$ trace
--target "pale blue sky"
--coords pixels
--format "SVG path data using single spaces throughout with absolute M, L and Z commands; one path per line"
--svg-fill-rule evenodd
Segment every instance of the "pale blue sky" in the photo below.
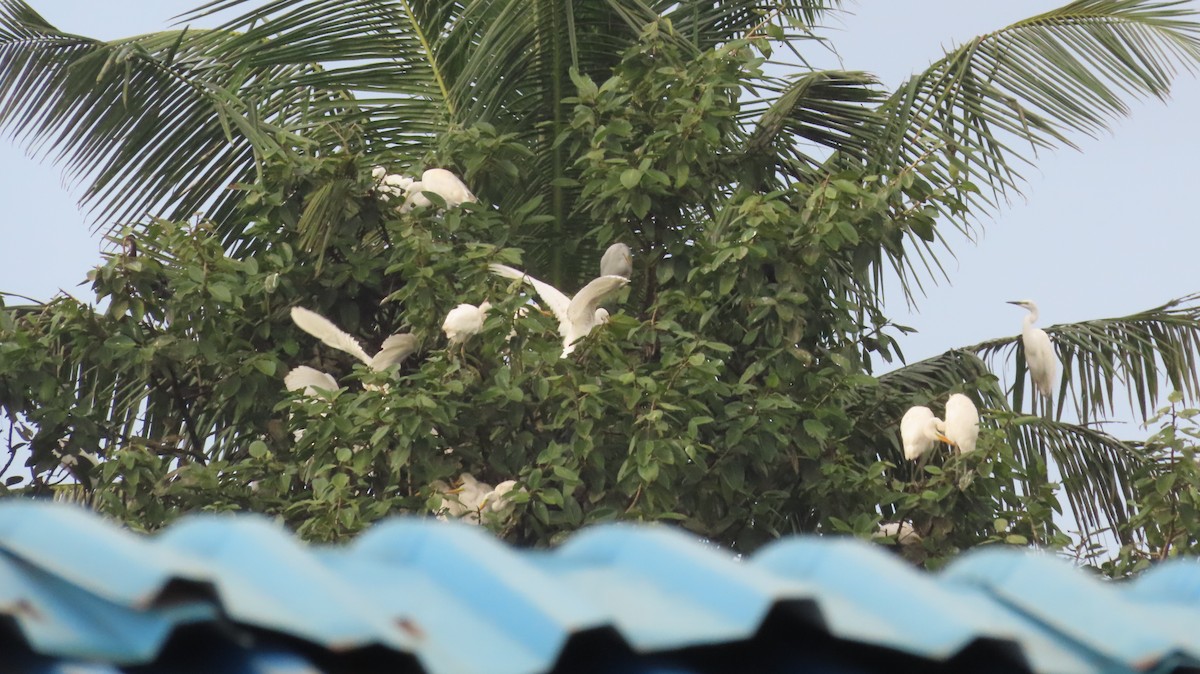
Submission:
M 1193 75 L 1182 74 L 1167 106 L 1155 101 L 1134 104 L 1132 117 L 1116 122 L 1113 133 L 1096 139 L 1078 138 L 1082 153 L 1066 149 L 1044 154 L 1037 166 L 1026 171 L 1026 193 L 990 220 L 978 245 L 950 236 L 957 258 L 945 260 L 952 282 L 932 289 L 915 314 L 907 316 L 900 295 L 891 297 L 894 316 L 921 331 L 902 342 L 910 361 L 953 347 L 1018 332 L 1023 310 L 1004 304 L 1005 300 L 1034 298 L 1041 306 L 1044 325 L 1127 314 L 1200 289 L 1195 259 L 1200 237 L 1194 201 L 1200 182 L 1196 161 L 1200 146 L 1200 84 Z M 87 217 L 74 205 L 79 191 L 62 186 L 59 171 L 48 163 L 30 160 L 10 139 L 0 140 L 0 201 L 6 205 L 0 218 L 0 237 L 7 243 L 0 261 L 0 289 L 45 299 L 61 288 L 88 299 L 87 289 L 75 287 L 99 259 L 98 240 L 90 236 Z M 963 2 L 959 0 L 881 0 L 846 3 L 850 13 L 836 20 L 826 34 L 838 48 L 842 67 L 870 71 L 892 86 L 941 55 L 942 50 L 990 30 L 1063 4 L 1062 0 L 1008 0 L 1004 2 Z M 51 22 L 69 31 L 105 39 L 166 28 L 170 17 L 198 4 L 200 0 L 126 0 L 100 3 L 93 0 L 32 0 L 33 6 Z M 835 58 L 818 56 L 820 65 L 837 67 Z M 1200 0 L 1188 3 L 1200 12 Z

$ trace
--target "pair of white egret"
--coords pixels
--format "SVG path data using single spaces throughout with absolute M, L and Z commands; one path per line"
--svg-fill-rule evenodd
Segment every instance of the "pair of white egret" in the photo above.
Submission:
M 957 448 L 962 455 L 975 450 L 979 429 L 979 416 L 977 408 L 968 397 L 958 392 L 950 396 L 945 407 L 945 420 L 937 418 L 929 407 L 921 406 L 911 407 L 902 418 L 900 426 L 905 457 L 910 460 L 916 460 L 929 451 L 939 440 Z
M 563 349 L 561 357 L 566 358 L 572 353 L 578 340 L 587 335 L 597 326 L 607 322 L 609 314 L 600 305 L 606 298 L 628 284 L 632 271 L 632 252 L 627 244 L 617 243 L 610 246 L 601 258 L 600 276 L 591 281 L 572 297 L 551 285 L 512 267 L 500 264 L 490 264 L 489 269 L 493 274 L 530 284 L 559 323 L 558 329 L 562 339 Z M 485 301 L 480 305 L 460 304 L 448 314 L 442 328 L 451 343 L 460 343 L 481 330 L 490 303 Z
M 389 174 L 383 166 L 377 166 L 372 169 L 372 175 L 376 183 L 376 191 L 390 200 L 403 196 L 404 200 L 397 210 L 401 213 L 406 213 L 415 208 L 429 207 L 432 203 L 425 193 L 436 193 L 445 203 L 447 208 L 452 208 L 467 202 L 478 202 L 477 198 L 455 174 L 445 169 L 437 168 L 425 170 L 420 181 L 398 174 Z
M 508 494 L 516 488 L 516 480 L 508 480 L 501 482 L 494 487 L 478 480 L 472 474 L 463 472 L 460 476 L 457 487 L 452 487 L 439 479 L 430 485 L 442 496 L 442 511 L 437 515 L 439 519 L 455 518 L 468 524 L 479 525 L 481 520 L 505 516 L 513 504 Z

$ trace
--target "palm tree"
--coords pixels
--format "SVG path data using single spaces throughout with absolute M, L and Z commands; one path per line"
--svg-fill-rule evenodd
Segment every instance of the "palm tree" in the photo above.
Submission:
M 140 220 L 150 213 L 178 221 L 203 207 L 234 258 L 259 249 L 237 210 L 245 195 L 227 186 L 254 183 L 277 157 L 350 157 L 349 165 L 306 194 L 298 223 L 303 246 L 319 252 L 353 212 L 338 206 L 373 163 L 408 169 L 445 165 L 464 175 L 483 202 L 527 214 L 508 239 L 525 250 L 528 271 L 560 287 L 577 286 L 610 238 L 637 241 L 642 257 L 636 296 L 652 307 L 667 249 L 664 236 L 682 223 L 707 222 L 713 231 L 731 225 L 720 207 L 733 194 L 829 184 L 848 174 L 888 175 L 901 190 L 935 186 L 944 198 L 917 198 L 910 211 L 931 210 L 926 226 L 909 228 L 832 264 L 823 283 L 830 296 L 852 298 L 861 308 L 864 325 L 886 326 L 878 291 L 885 275 L 897 273 L 910 300 L 921 285 L 945 277 L 933 254 L 948 243 L 939 221 L 967 231 L 1020 188 L 1020 171 L 1039 149 L 1071 144 L 1072 135 L 1097 133 L 1135 97 L 1166 97 L 1174 72 L 1200 64 L 1200 27 L 1182 3 L 1145 0 L 1081 0 L 970 40 L 889 93 L 866 73 L 812 70 L 792 63 L 785 77 L 756 73 L 729 132 L 738 142 L 712 183 L 614 214 L 590 205 L 577 149 L 566 142 L 577 104 L 615 73 L 627 53 L 658 38 L 693 56 L 748 44 L 800 51 L 840 3 L 832 0 L 600 0 L 593 2 L 538 0 L 214 0 L 192 12 L 185 20 L 242 6 L 244 14 L 215 29 L 169 31 L 108 42 L 62 33 L 21 0 L 0 0 L 0 127 L 61 158 L 71 174 L 91 180 L 84 196 L 102 222 Z M 890 434 L 905 405 L 968 385 L 975 386 L 1019 456 L 1058 463 L 1083 528 L 1124 521 L 1132 493 L 1123 475 L 1140 460 L 1139 448 L 1089 428 L 1088 421 L 1112 407 L 1114 382 L 1135 391 L 1143 415 L 1158 401 L 1163 380 L 1193 397 L 1198 391 L 1194 361 L 1200 322 L 1193 296 L 1130 318 L 1051 328 L 1081 424 L 1063 422 L 1064 394 L 1051 418 L 1022 416 L 1023 388 L 1006 393 L 990 379 L 989 358 L 1013 354 L 1014 337 L 961 349 L 882 375 L 879 397 L 856 410 L 861 441 Z M 890 350 L 887 339 L 864 327 L 846 340 L 865 354 Z M 621 176 L 636 184 L 644 169 L 632 166 Z M 141 404 L 136 395 L 124 406 L 127 414 Z M 817 345 L 834 352 L 836 338 Z

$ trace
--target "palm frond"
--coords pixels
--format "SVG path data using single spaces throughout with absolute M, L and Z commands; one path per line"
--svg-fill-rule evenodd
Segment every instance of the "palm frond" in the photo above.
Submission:
M 1047 419 L 1039 416 L 1009 416 L 999 423 L 1015 455 L 1021 458 L 1026 467 L 1051 464 L 1056 466 L 1063 485 L 1063 494 L 1069 503 L 1080 532 L 1088 537 L 1126 522 L 1131 512 L 1131 503 L 1135 496 L 1132 477 L 1146 458 L 1135 446 L 1122 441 L 1103 431 L 1086 426 Z
M 841 0 L 736 0 L 724 2 L 714 2 L 703 0 L 686 0 L 679 2 L 668 0 L 656 0 L 647 3 L 653 12 L 669 18 L 678 32 L 700 49 L 709 49 L 719 44 L 760 34 L 765 34 L 768 26 L 774 25 L 782 29 L 789 29 L 797 25 L 809 30 L 815 28 L 826 15 L 840 8 Z
M 864 72 L 814 71 L 786 80 L 771 82 L 771 96 L 764 111 L 753 105 L 747 106 L 746 116 L 758 118 L 746 143 L 746 154 L 773 158 L 784 157 L 791 159 L 787 164 L 767 167 L 770 172 L 781 171 L 798 180 L 810 179 L 814 171 L 822 165 L 823 159 L 811 155 L 799 145 L 800 141 L 811 143 L 827 151 L 838 152 L 863 162 L 867 148 L 877 136 L 882 118 L 868 104 L 879 101 L 880 95 L 875 88 L 878 80 Z
M 971 234 L 971 218 L 990 212 L 1021 186 L 1020 165 L 1029 163 L 1039 150 L 1061 145 L 1072 146 L 1071 133 L 1097 134 L 1116 116 L 1128 113 L 1127 100 L 1151 95 L 1164 99 L 1178 70 L 1194 71 L 1200 59 L 1200 27 L 1189 18 L 1196 16 L 1186 2 L 1141 0 L 1080 0 L 969 41 L 900 86 L 880 109 L 887 122 L 870 151 L 869 168 L 896 170 L 906 166 L 929 165 L 931 181 L 951 185 L 960 180 L 981 186 L 979 191 L 966 190 L 961 197 L 968 206 L 966 213 L 945 213 L 962 231 Z M 907 288 L 907 273 L 920 277 L 920 270 L 911 265 L 901 272 Z
M 0 0 L 0 127 L 35 151 L 62 160 L 70 177 L 91 179 L 82 201 L 95 208 L 97 221 L 139 219 L 150 212 L 180 219 L 209 204 L 214 213 L 225 214 L 237 197 L 226 188 L 232 183 L 254 179 L 258 151 L 301 141 L 287 131 L 308 114 L 311 91 L 265 91 L 262 83 L 297 78 L 312 70 L 309 66 L 285 65 L 259 68 L 224 60 L 209 48 L 206 32 L 172 31 L 107 42 L 71 35 L 55 29 L 21 0 Z

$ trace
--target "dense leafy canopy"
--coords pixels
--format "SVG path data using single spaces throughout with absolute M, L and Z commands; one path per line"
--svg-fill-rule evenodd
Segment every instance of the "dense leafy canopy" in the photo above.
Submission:
M 29 478 L 14 476 L 10 488 L 39 494 L 68 474 L 95 506 L 139 528 L 156 528 L 186 510 L 251 509 L 274 513 L 312 540 L 340 539 L 391 513 L 435 513 L 443 504 L 437 485 L 466 471 L 490 483 L 518 479 L 512 513 L 486 522 L 514 540 L 546 543 L 587 523 L 616 519 L 668 520 L 741 551 L 794 531 L 873 533 L 880 521 L 910 521 L 923 538 L 905 554 L 931 562 L 989 540 L 1066 547 L 1061 504 L 1069 504 L 1084 555 L 1093 554 L 1109 527 L 1126 546 L 1113 574 L 1196 540 L 1187 524 L 1197 478 L 1177 467 L 1193 446 L 1176 422 L 1142 445 L 1064 419 L 1064 410 L 1089 423 L 1112 411 L 1117 384 L 1133 390 L 1143 417 L 1162 403 L 1164 384 L 1195 399 L 1200 308 L 1194 296 L 1128 318 L 1049 328 L 1065 371 L 1052 408 L 1029 405 L 1018 338 L 999 339 L 905 366 L 880 291 L 883 277 L 898 272 L 908 285 L 939 277 L 929 255 L 948 224 L 969 227 L 1017 185 L 1018 147 L 1068 142 L 1069 131 L 1090 132 L 1124 109 L 1122 93 L 1165 94 L 1172 70 L 1200 62 L 1198 27 L 1173 3 L 1085 0 L 976 39 L 888 95 L 867 74 L 799 69 L 785 79 L 763 74 L 774 48 L 800 48 L 832 5 L 816 2 L 446 2 L 314 0 L 267 2 L 218 30 L 162 33 L 109 43 L 61 34 L 19 0 L 0 2 L 0 125 L 51 143 L 77 173 L 99 168 L 88 194 L 107 216 L 133 216 L 137 224 L 113 228 L 113 252 L 90 276 L 100 309 L 67 296 L 0 310 L 0 401 L 14 428 L 9 447 L 29 449 Z M 612 241 L 628 242 L 635 252 L 633 283 L 607 306 L 613 316 L 564 360 L 555 318 L 527 307 L 528 289 L 486 271 L 493 261 L 521 267 L 572 292 L 598 273 L 600 253 Z M 910 404 L 942 405 L 951 392 L 966 392 L 985 413 L 979 452 L 961 456 L 942 450 L 920 467 L 904 460 L 895 427 Z M 374 352 L 388 335 L 411 330 L 422 345 L 395 373 L 376 373 L 300 331 L 288 318 L 295 305 L 325 314 Z M 370 174 L 377 163 L 413 176 L 432 166 L 455 168 L 481 202 L 397 212 Z M 483 331 L 459 347 L 448 346 L 439 326 L 451 307 L 491 301 Z M 287 393 L 281 379 L 300 364 L 332 373 L 342 388 L 326 394 Z M 992 372 L 1016 362 L 1018 385 L 1006 392 Z M 215 1 L 199 13 L 242 4 Z

